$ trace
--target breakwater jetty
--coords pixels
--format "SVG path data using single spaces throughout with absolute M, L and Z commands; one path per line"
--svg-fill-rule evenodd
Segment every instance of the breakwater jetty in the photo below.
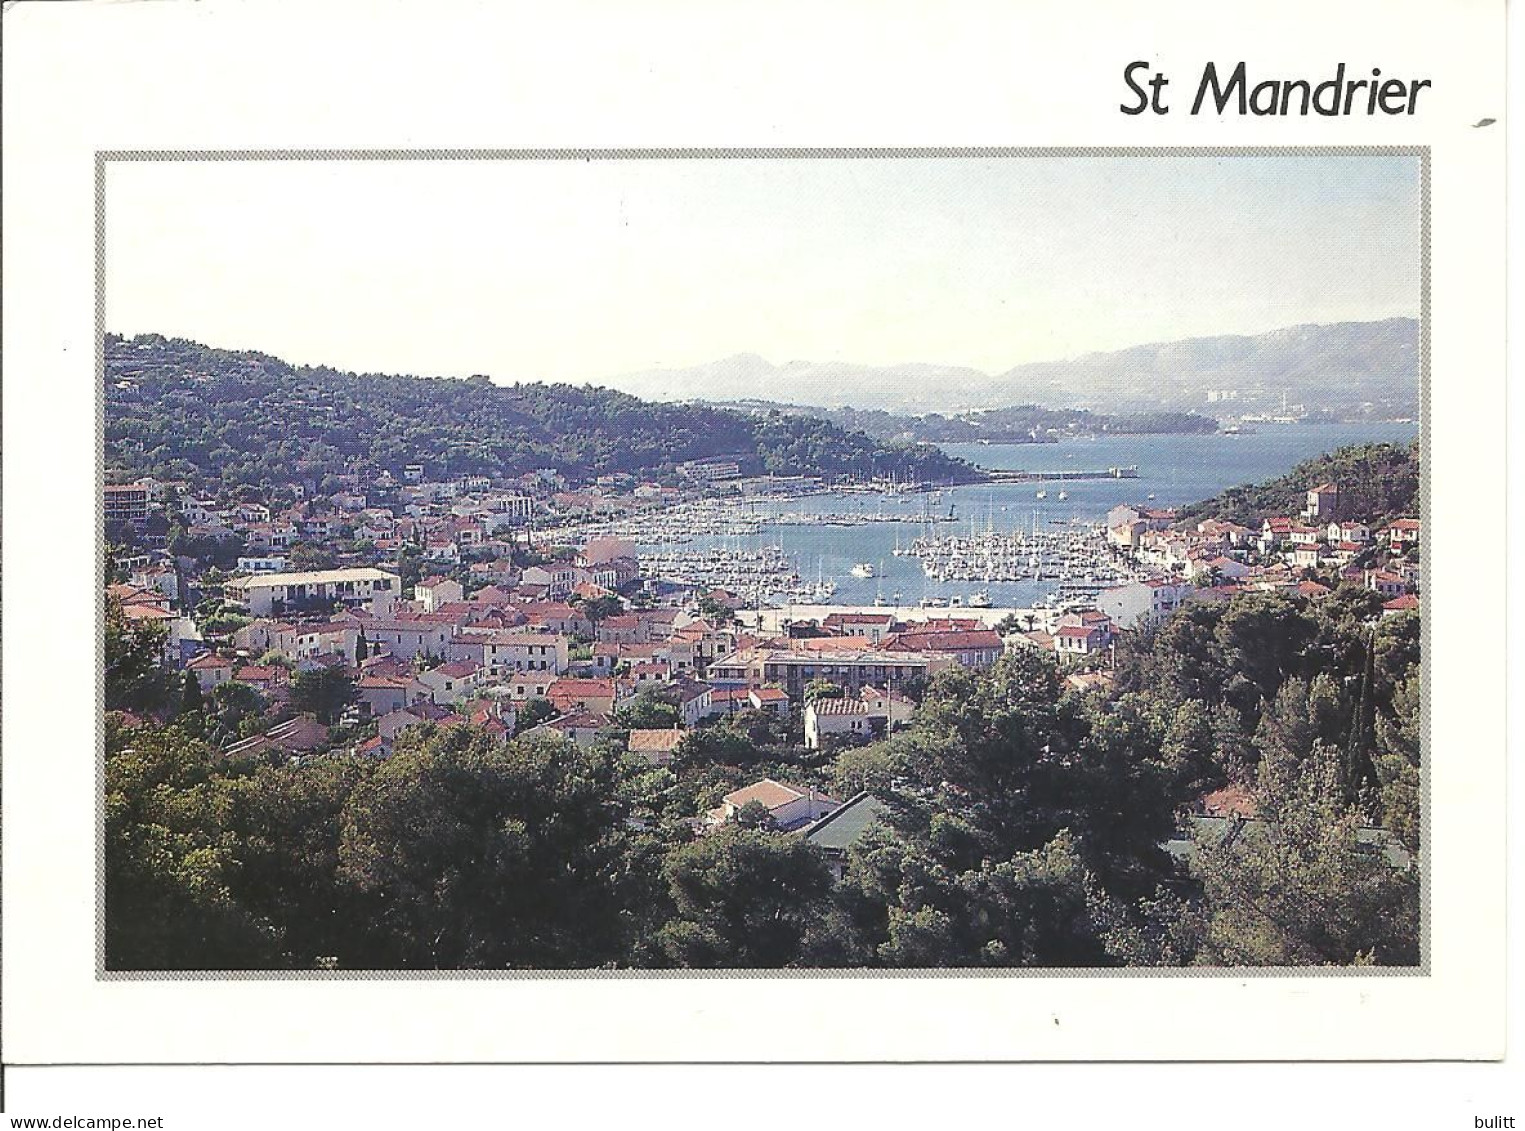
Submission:
M 1137 479 L 1140 471 L 1136 465 L 1093 470 L 1080 470 L 1070 469 L 1043 471 L 1033 471 L 1014 469 L 997 469 L 981 468 L 991 482 L 1031 482 L 1124 479 Z

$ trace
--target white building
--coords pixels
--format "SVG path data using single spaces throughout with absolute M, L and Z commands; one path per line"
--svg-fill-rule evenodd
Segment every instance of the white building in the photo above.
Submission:
M 335 570 L 264 574 L 232 579 L 224 583 L 224 595 L 244 605 L 256 616 L 267 616 L 290 607 L 313 603 L 338 601 L 356 605 L 368 603 L 376 593 L 396 594 L 400 588 L 400 575 L 371 567 L 360 567 Z
M 807 749 L 819 749 L 825 737 L 846 735 L 867 738 L 872 732 L 869 709 L 863 701 L 857 699 L 837 698 L 821 698 L 807 704 L 804 713 L 805 745 Z
M 1097 598 L 1097 607 L 1119 627 L 1132 628 L 1159 622 L 1176 610 L 1194 590 L 1193 584 L 1167 579 L 1157 578 L 1128 583 L 1102 591 Z
M 521 584 L 527 586 L 545 586 L 547 595 L 551 597 L 565 596 L 577 582 L 577 569 L 571 565 L 564 563 L 551 563 L 544 566 L 532 566 L 524 569 L 521 576 Z
M 464 597 L 464 589 L 459 583 L 444 577 L 432 576 L 417 583 L 414 588 L 414 598 L 422 603 L 423 611 L 433 613 L 443 604 L 462 601 Z
M 418 680 L 430 688 L 435 704 L 450 705 L 470 696 L 478 685 L 479 666 L 471 660 L 460 660 L 446 663 L 419 673 Z
M 238 557 L 236 570 L 241 573 L 280 573 L 286 569 L 287 558 L 283 556 L 266 556 L 262 557 Z
M 719 822 L 735 820 L 739 813 L 751 803 L 758 803 L 765 808 L 775 827 L 785 831 L 801 827 L 834 811 L 841 806 L 841 802 L 814 790 L 805 789 L 768 779 L 759 782 L 726 795 L 720 808 L 712 812 L 712 818 Z
M 458 627 L 445 619 L 415 616 L 359 618 L 355 623 L 357 628 L 365 633 L 369 646 L 384 645 L 387 652 L 399 658 L 411 660 L 421 655 L 443 657 L 448 655 L 450 643 Z
M 452 659 L 473 660 L 480 664 L 486 675 L 494 678 L 522 672 L 561 674 L 568 667 L 568 646 L 566 637 L 554 634 L 522 632 L 491 632 L 459 635 L 449 642 L 447 653 Z

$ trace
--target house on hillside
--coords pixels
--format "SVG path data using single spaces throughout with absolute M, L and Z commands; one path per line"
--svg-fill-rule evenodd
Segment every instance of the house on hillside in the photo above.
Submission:
M 215 653 L 208 652 L 195 657 L 186 666 L 186 670 L 193 673 L 202 691 L 207 692 L 224 683 L 232 681 L 234 666 L 232 661 Z
M 651 765 L 668 765 L 672 760 L 675 749 L 685 732 L 679 727 L 656 729 L 632 729 L 627 740 L 627 749 L 630 753 L 644 756 Z
M 1325 483 L 1310 489 L 1307 493 L 1303 516 L 1312 520 L 1327 522 L 1336 518 L 1339 496 L 1338 488 L 1334 484 Z
M 710 823 L 717 824 L 735 820 L 740 812 L 752 803 L 759 803 L 767 812 L 773 827 L 781 831 L 791 831 L 817 820 L 840 807 L 841 803 L 819 791 L 778 782 L 772 779 L 763 780 L 726 795 L 720 807 L 710 813 Z
M 295 718 L 282 723 L 261 734 L 233 744 L 224 749 L 224 755 L 231 758 L 273 753 L 287 755 L 295 755 L 317 750 L 329 742 L 329 728 L 320 723 L 312 715 L 300 715 Z
M 365 674 L 356 682 L 357 700 L 364 714 L 374 717 L 378 717 L 408 706 L 423 700 L 431 700 L 431 688 L 416 678 L 400 676 Z
M 440 606 L 449 603 L 462 601 L 464 597 L 464 589 L 459 583 L 441 576 L 435 575 L 420 580 L 414 587 L 414 598 L 421 603 L 424 612 L 431 613 L 436 612 Z
M 844 736 L 867 738 L 874 733 L 867 704 L 856 698 L 819 698 L 807 703 L 804 712 L 804 736 L 806 749 L 819 749 L 825 739 Z
M 593 744 L 599 732 L 610 727 L 611 721 L 606 714 L 583 710 L 576 711 L 558 716 L 530 729 L 529 734 L 546 733 L 558 735 L 580 747 L 586 747 Z
M 417 680 L 429 688 L 434 702 L 443 705 L 450 705 L 470 696 L 479 684 L 479 665 L 472 660 L 455 660 L 424 671 L 418 675 Z
M 1108 624 L 1075 624 L 1058 626 L 1053 636 L 1056 653 L 1062 657 L 1086 657 L 1106 651 L 1111 643 L 1111 635 Z
M 1421 520 L 1409 518 L 1399 518 L 1390 524 L 1384 534 L 1393 553 L 1401 553 L 1409 547 L 1419 545 L 1421 533 Z

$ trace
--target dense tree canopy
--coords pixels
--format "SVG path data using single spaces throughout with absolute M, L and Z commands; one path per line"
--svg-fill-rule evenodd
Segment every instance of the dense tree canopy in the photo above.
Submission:
M 109 335 L 106 344 L 106 454 L 108 468 L 129 478 L 146 474 L 213 487 L 323 480 L 358 469 L 385 470 L 400 478 L 406 465 L 422 463 L 435 479 L 470 474 L 509 477 L 548 467 L 576 479 L 611 473 L 668 470 L 683 460 L 734 459 L 747 471 L 838 476 L 888 475 L 941 480 L 970 477 L 972 469 L 931 447 L 881 442 L 820 420 L 774 414 L 756 416 L 702 406 L 652 403 L 599 387 L 530 383 L 502 386 L 487 381 L 351 374 L 325 368 L 295 367 L 260 353 L 214 349 L 184 340 L 142 335 L 128 340 Z
M 1375 528 L 1394 518 L 1416 515 L 1420 485 L 1418 442 L 1409 445 L 1373 444 L 1346 447 L 1302 462 L 1286 475 L 1264 483 L 1234 486 L 1215 497 L 1180 508 L 1181 518 L 1192 521 L 1213 518 L 1257 526 L 1263 518 L 1276 515 L 1296 515 L 1302 510 L 1309 488 L 1329 481 L 1339 487 L 1339 509 L 1341 516 L 1362 518 Z
M 948 415 L 933 412 L 915 415 L 896 414 L 882 409 L 826 408 L 774 404 L 759 400 L 732 402 L 740 409 L 757 413 L 783 412 L 789 415 L 819 418 L 849 431 L 860 432 L 881 441 L 912 441 L 920 443 L 1019 443 L 1054 442 L 1061 436 L 1107 433 L 1201 433 L 1217 431 L 1215 419 L 1190 412 L 1156 412 L 1110 415 L 1080 409 L 1052 409 L 1030 404 Z

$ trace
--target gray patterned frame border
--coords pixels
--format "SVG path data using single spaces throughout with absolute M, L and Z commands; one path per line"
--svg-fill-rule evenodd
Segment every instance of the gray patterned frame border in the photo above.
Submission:
M 95 232 L 95 515 L 96 561 L 105 554 L 103 482 L 105 419 L 104 375 L 107 167 L 114 163 L 291 162 L 468 162 L 664 160 L 864 160 L 1073 158 L 1414 157 L 1420 163 L 1420 513 L 1427 526 L 1420 548 L 1420 572 L 1428 588 L 1431 536 L 1430 373 L 1431 170 L 1429 146 L 1085 147 L 986 147 L 730 148 L 723 147 L 432 149 L 98 150 L 94 166 Z M 1431 737 L 1430 620 L 1426 609 L 1421 620 L 1421 963 L 1413 967 L 1031 968 L 944 968 L 893 970 L 854 968 L 675 970 L 276 970 L 118 971 L 105 968 L 105 772 L 104 591 L 97 591 L 95 606 L 96 708 L 96 907 L 95 972 L 97 981 L 370 981 L 669 980 L 755 979 L 852 980 L 1031 978 L 1213 979 L 1388 978 L 1428 977 L 1431 966 Z

